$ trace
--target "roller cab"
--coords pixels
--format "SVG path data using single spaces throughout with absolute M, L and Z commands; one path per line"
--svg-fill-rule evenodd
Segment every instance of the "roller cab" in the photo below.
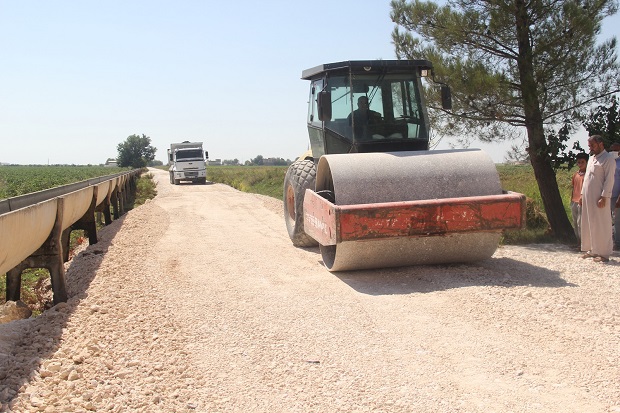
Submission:
M 326 154 L 382 152 L 427 150 L 429 143 L 429 132 L 426 105 L 422 91 L 421 78 L 430 76 L 432 72 L 431 62 L 424 60 L 380 60 L 378 61 L 349 61 L 322 65 L 303 71 L 302 78 L 311 81 L 309 101 L 308 126 L 312 155 L 315 160 Z M 443 106 L 449 106 L 449 92 Z
M 336 271 L 427 264 L 476 261 L 490 258 L 498 247 L 502 230 L 522 228 L 524 224 L 525 196 L 503 191 L 494 164 L 488 155 L 477 149 L 440 151 L 429 151 L 429 125 L 421 78 L 432 77 L 432 64 L 426 60 L 382 61 L 350 61 L 321 65 L 303 72 L 301 77 L 311 82 L 308 116 L 308 127 L 311 149 L 289 167 L 284 184 L 284 210 L 287 229 L 294 245 L 304 247 L 319 245 L 324 263 L 329 270 Z M 446 110 L 451 106 L 449 89 L 441 84 L 442 104 Z

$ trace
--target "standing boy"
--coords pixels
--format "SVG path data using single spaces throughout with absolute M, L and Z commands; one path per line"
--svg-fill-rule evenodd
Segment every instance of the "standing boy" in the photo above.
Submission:
M 582 210 L 581 201 L 581 194 L 585 172 L 589 156 L 585 153 L 579 153 L 576 157 L 577 161 L 578 171 L 575 172 L 572 177 L 572 186 L 571 209 L 574 228 L 575 235 L 580 242 L 581 238 L 581 208 Z

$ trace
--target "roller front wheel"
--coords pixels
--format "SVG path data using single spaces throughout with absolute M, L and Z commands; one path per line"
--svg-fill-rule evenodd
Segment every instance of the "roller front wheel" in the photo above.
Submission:
M 314 189 L 316 178 L 316 166 L 312 160 L 298 160 L 289 166 L 285 177 L 283 194 L 284 212 L 285 220 L 289 236 L 294 245 L 298 247 L 308 247 L 317 246 L 318 244 L 315 240 L 305 233 L 304 226 L 303 204 L 306 189 Z

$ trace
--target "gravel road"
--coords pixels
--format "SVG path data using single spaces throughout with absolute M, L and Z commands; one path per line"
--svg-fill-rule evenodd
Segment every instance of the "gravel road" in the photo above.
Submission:
M 290 244 L 283 221 L 280 200 L 244 193 L 220 184 L 170 186 L 166 172 L 153 169 L 159 192 L 155 199 L 127 213 L 99 233 L 99 242 L 81 251 L 67 266 L 69 300 L 35 318 L 0 325 L 0 406 L 4 412 L 503 412 L 620 412 L 620 258 L 616 252 L 608 264 L 595 263 L 560 245 L 502 246 L 491 259 L 472 265 L 433 265 L 369 271 L 330 273 L 323 267 L 318 249 L 297 249 Z

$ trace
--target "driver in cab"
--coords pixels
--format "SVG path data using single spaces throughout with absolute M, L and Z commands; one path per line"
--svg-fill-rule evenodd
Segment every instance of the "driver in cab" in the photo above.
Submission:
M 371 139 L 372 135 L 368 130 L 368 126 L 382 123 L 382 115 L 378 112 L 369 109 L 369 100 L 367 96 L 360 96 L 357 101 L 357 105 L 358 109 L 354 110 L 348 117 L 348 124 L 354 126 L 354 135 L 356 139 Z

